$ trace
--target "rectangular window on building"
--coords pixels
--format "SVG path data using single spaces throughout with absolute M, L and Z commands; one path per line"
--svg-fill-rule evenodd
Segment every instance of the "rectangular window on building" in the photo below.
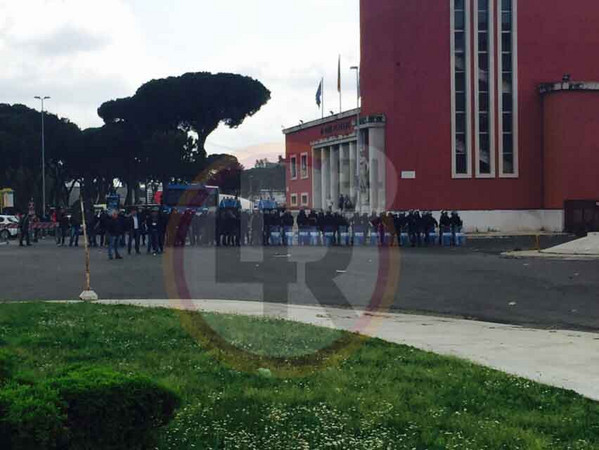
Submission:
M 291 200 L 291 206 L 294 207 L 298 206 L 298 198 L 297 194 L 291 194 L 290 198 Z
M 292 180 L 298 179 L 297 178 L 297 160 L 296 156 L 291 156 L 290 161 L 290 175 Z
M 452 110 L 452 171 L 454 177 L 467 177 L 471 175 L 470 140 L 471 127 L 470 108 L 470 61 L 470 0 L 450 0 L 452 5 L 451 30 Z
M 309 202 L 309 194 L 307 193 L 302 193 L 301 196 L 301 205 L 304 206 L 308 206 Z
M 300 162 L 301 178 L 305 179 L 309 178 L 308 167 L 308 153 L 303 153 L 300 158 Z
M 500 176 L 511 177 L 518 177 L 518 120 L 517 63 L 517 0 L 500 0 L 497 7 L 498 13 L 497 23 L 498 27 L 498 52 L 500 56 L 498 60 L 498 80 L 502 80 L 498 84 L 499 118 L 499 152 Z
M 474 8 L 476 12 L 475 31 L 477 38 L 475 42 L 475 79 L 474 83 L 476 91 L 475 102 L 476 113 L 475 120 L 476 133 L 475 137 L 476 173 L 477 177 L 486 177 L 493 176 L 495 172 L 494 131 L 494 86 L 494 69 L 493 20 L 493 4 L 492 0 L 474 0 Z

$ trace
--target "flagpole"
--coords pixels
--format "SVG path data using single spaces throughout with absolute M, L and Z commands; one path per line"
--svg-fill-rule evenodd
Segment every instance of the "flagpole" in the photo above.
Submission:
M 340 114 L 343 110 L 342 109 L 342 97 L 341 78 L 341 55 L 339 55 L 338 64 L 338 90 L 339 96 Z
M 324 76 L 321 81 L 322 83 L 322 117 L 324 120 L 325 103 L 325 99 L 324 90 L 325 92 L 324 85 Z

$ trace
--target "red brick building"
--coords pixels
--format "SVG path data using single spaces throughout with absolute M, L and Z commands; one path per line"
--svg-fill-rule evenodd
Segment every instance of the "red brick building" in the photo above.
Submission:
M 361 0 L 361 108 L 285 130 L 288 171 L 288 204 L 293 207 L 322 208 L 332 205 L 341 193 L 353 199 L 362 210 L 459 209 L 471 229 L 488 230 L 563 229 L 564 207 L 566 201 L 599 202 L 599 84 L 589 80 L 599 80 L 599 58 L 592 57 L 599 46 L 599 1 L 577 0 L 574 4 L 557 0 Z M 360 139 L 355 132 L 358 113 L 360 118 Z

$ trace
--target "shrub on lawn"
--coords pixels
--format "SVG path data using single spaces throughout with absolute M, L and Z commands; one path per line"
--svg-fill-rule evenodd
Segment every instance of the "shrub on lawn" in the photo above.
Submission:
M 0 349 L 0 385 L 2 385 L 8 381 L 12 377 L 15 366 L 16 360 L 16 356 L 5 349 Z
M 65 425 L 66 417 L 64 413 L 64 406 L 56 391 L 47 386 L 41 385 L 20 385 L 13 383 L 9 383 L 0 390 L 0 448 L 4 450 L 45 450 L 56 449 L 64 443 L 66 434 Z
M 56 390 L 66 406 L 66 425 L 69 431 L 69 443 L 68 448 L 93 450 L 142 449 L 150 448 L 154 438 L 155 430 L 169 422 L 179 404 L 179 399 L 173 392 L 145 377 L 137 375 L 124 375 L 107 369 L 92 368 L 75 371 L 48 382 L 49 387 Z

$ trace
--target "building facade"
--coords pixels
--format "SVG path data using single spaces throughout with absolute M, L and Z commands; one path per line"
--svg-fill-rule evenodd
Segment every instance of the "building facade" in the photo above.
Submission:
M 288 203 L 294 208 L 335 206 L 338 194 L 350 195 L 362 211 L 424 209 L 428 210 L 459 209 L 471 229 L 511 231 L 541 229 L 560 231 L 564 228 L 564 209 L 567 201 L 599 201 L 599 115 L 599 83 L 599 59 L 591 56 L 599 46 L 599 1 L 579 0 L 574 5 L 555 0 L 361 0 L 361 109 L 287 129 Z

